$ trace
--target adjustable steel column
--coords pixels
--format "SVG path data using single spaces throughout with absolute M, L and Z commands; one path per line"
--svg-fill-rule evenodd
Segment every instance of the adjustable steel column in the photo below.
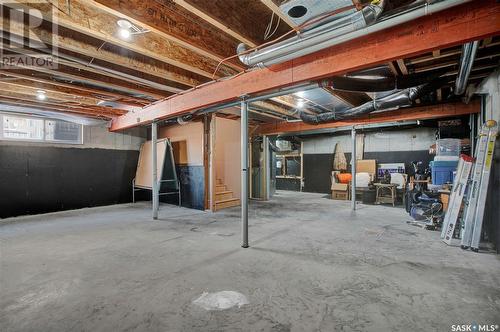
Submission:
M 351 183 L 351 202 L 352 210 L 356 210 L 356 130 L 354 126 L 353 126 L 351 131 L 352 139 L 352 145 L 351 166 L 352 179 Z
M 151 125 L 152 133 L 151 145 L 152 151 L 152 206 L 153 212 L 152 210 L 153 219 L 156 220 L 158 219 L 159 199 L 159 192 L 157 174 L 157 122 L 153 121 Z
M 243 98 L 241 102 L 241 171 L 241 205 L 242 233 L 242 248 L 248 248 L 248 179 L 248 102 Z

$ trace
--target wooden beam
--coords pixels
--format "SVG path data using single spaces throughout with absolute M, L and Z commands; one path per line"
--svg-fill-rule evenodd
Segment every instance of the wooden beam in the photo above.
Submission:
M 257 102 L 252 102 L 251 104 L 262 109 L 267 110 L 290 117 L 292 116 L 291 112 L 284 108 L 267 101 L 255 101 Z
M 124 18 L 139 26 L 147 29 L 166 39 L 170 40 L 183 47 L 217 62 L 236 53 L 237 40 L 227 35 L 224 30 L 210 29 L 194 15 L 189 11 L 182 7 L 177 5 L 175 1 L 114 0 L 90 0 L 91 4 L 115 16 Z M 243 65 L 237 62 L 237 59 L 230 62 L 232 66 L 239 70 L 244 70 Z
M 295 27 L 295 24 L 283 13 L 281 11 L 278 5 L 272 0 L 259 0 L 265 5 L 273 12 L 283 21 L 290 27 Z
M 57 70 L 49 69 L 37 66 L 28 66 L 26 65 L 17 67 L 20 69 L 28 69 L 34 71 L 51 75 L 54 77 L 61 77 L 70 80 L 79 81 L 83 81 L 103 88 L 114 89 L 118 91 L 122 91 L 126 93 L 150 96 L 154 99 L 165 97 L 169 93 L 161 91 L 120 80 L 104 75 L 72 67 L 66 65 L 58 64 Z
M 408 70 L 405 63 L 404 59 L 399 59 L 396 61 L 400 70 L 403 75 L 408 75 Z
M 91 6 L 82 0 L 46 0 L 50 3 L 57 9 L 57 19 L 51 19 L 58 25 L 123 48 L 138 53 L 208 78 L 212 78 L 213 74 L 218 62 L 208 57 L 194 53 L 190 50 L 183 47 L 152 32 L 133 36 L 130 41 L 125 41 L 117 37 L 117 32 L 118 28 L 116 23 L 119 17 L 107 13 L 94 6 Z M 24 4 L 24 0 L 13 0 L 2 4 L 5 6 L 20 7 L 26 9 L 32 8 L 40 11 L 45 18 L 50 19 L 52 10 L 44 3 L 40 3 L 30 2 L 28 7 Z M 226 66 L 222 66 L 220 71 L 221 75 L 235 74 L 235 71 Z M 182 75 L 180 71 L 177 75 Z
M 73 84 L 64 83 L 53 80 L 50 76 L 42 73 L 37 76 L 33 73 L 28 74 L 24 74 L 19 71 L 11 70 L 0 70 L 0 74 L 9 78 L 17 78 L 21 81 L 15 81 L 18 83 L 23 82 L 25 86 L 34 86 L 49 91 L 62 92 L 97 98 L 104 100 L 112 100 L 133 106 L 142 107 L 150 103 L 147 100 L 104 90 L 99 90 Z
M 213 26 L 226 33 L 237 40 L 244 43 L 249 46 L 253 47 L 258 46 L 256 42 L 251 40 L 245 36 L 241 33 L 233 29 L 215 17 L 211 15 L 185 0 L 173 0 L 176 4 L 182 7 L 186 10 L 192 13 L 207 22 Z M 234 55 L 235 51 L 233 48 L 232 52 Z
M 39 109 L 40 110 L 52 112 L 57 112 L 67 114 L 83 115 L 89 117 L 97 118 L 101 119 L 105 118 L 105 119 L 109 120 L 116 116 L 115 114 L 107 113 L 94 112 L 90 110 L 83 111 L 78 109 L 71 109 L 63 107 L 52 106 L 48 106 L 34 102 L 29 102 L 21 100 L 16 99 L 2 98 L 0 96 L 0 105 L 9 105 L 27 108 Z
M 61 103 L 60 101 L 48 99 L 46 101 L 42 101 L 36 100 L 31 96 L 0 90 L 0 103 L 7 102 L 12 104 L 14 103 L 18 105 L 24 105 L 32 107 L 42 107 L 46 109 L 51 109 L 57 111 L 62 111 L 69 110 L 83 114 L 102 115 L 108 117 L 113 117 L 121 115 L 126 113 L 126 111 L 120 110 L 115 110 L 110 108 L 102 107 L 85 107 L 77 105 L 73 105 L 69 103 Z
M 254 70 L 230 79 L 207 85 L 183 94 L 175 96 L 153 104 L 140 111 L 132 112 L 113 120 L 111 130 L 118 130 L 149 123 L 155 119 L 160 119 L 179 115 L 218 104 L 237 100 L 241 96 L 255 94 L 337 75 L 391 61 L 414 56 L 440 48 L 450 47 L 497 34 L 500 29 L 500 5 L 493 0 L 471 2 L 428 16 L 423 17 L 410 23 L 398 26 L 309 55 L 281 64 L 258 70 Z
M 140 61 L 134 58 L 134 54 L 130 54 L 124 55 L 111 52 L 104 47 L 97 46 L 88 42 L 77 39 L 66 31 L 59 31 L 58 35 L 50 32 L 41 27 L 34 27 L 30 29 L 32 36 L 36 36 L 38 42 L 57 47 L 59 54 L 70 52 L 95 61 L 95 59 L 134 70 L 164 81 L 166 87 L 172 87 L 171 92 L 178 92 L 193 86 L 200 84 L 200 80 L 186 75 L 180 76 L 176 73 L 177 69 L 170 65 L 160 62 L 153 64 Z M 8 32 L 12 35 L 19 36 L 23 36 L 25 28 L 24 23 L 4 18 L 4 25 L 9 27 Z
M 297 132 L 304 132 L 322 129 L 326 129 L 342 127 L 351 127 L 354 125 L 363 125 L 377 123 L 430 119 L 458 116 L 467 114 L 478 113 L 480 109 L 479 101 L 475 100 L 468 104 L 460 103 L 446 104 L 400 109 L 396 111 L 390 111 L 372 114 L 368 116 L 357 118 L 316 125 L 312 125 L 301 122 L 284 122 L 265 124 L 260 126 L 254 135 L 272 135 Z
M 22 85 L 16 84 L 16 81 L 9 81 L 1 80 L 0 85 L 2 91 L 21 94 L 25 95 L 30 96 L 35 100 L 36 99 L 37 91 L 41 90 L 45 91 L 46 95 L 49 100 L 57 100 L 62 102 L 66 102 L 78 105 L 97 106 L 97 104 L 100 100 L 95 98 L 79 96 L 80 95 L 74 95 L 47 90 L 42 89 L 35 87 L 29 87 Z

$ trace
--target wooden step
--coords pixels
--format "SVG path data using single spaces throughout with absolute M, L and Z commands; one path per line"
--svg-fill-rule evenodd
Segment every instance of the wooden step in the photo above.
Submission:
M 224 184 L 222 180 L 220 179 L 216 179 L 216 184 L 219 185 L 223 185 Z
M 238 198 L 233 198 L 229 199 L 220 201 L 216 201 L 215 205 L 215 209 L 216 211 L 227 208 L 232 207 L 239 206 L 240 204 L 240 199 Z
M 216 185 L 216 193 L 223 192 L 227 191 L 227 187 L 226 186 L 222 184 L 223 185 Z
M 222 201 L 227 200 L 233 198 L 233 192 L 231 191 L 219 191 L 221 192 L 216 192 L 216 201 Z

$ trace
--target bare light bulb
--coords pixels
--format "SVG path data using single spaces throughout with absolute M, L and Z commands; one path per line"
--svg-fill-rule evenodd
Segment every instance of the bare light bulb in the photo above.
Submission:
M 122 28 L 120 28 L 119 31 L 119 35 L 122 39 L 126 40 L 130 39 L 131 35 L 131 34 L 130 30 Z
M 37 99 L 41 101 L 43 101 L 47 99 L 46 92 L 41 90 L 38 90 L 36 96 Z

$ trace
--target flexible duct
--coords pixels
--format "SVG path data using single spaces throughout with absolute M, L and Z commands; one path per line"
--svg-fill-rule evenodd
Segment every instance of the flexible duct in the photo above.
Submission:
M 423 2 L 425 4 L 406 12 L 401 12 L 392 17 L 386 18 L 380 22 L 376 23 L 381 16 L 383 10 L 382 6 L 369 5 L 362 10 L 353 14 L 317 27 L 299 34 L 296 36 L 282 42 L 277 43 L 268 47 L 245 54 L 247 47 L 243 44 L 238 45 L 237 51 L 241 62 L 250 67 L 256 66 L 263 67 L 287 61 L 331 47 L 347 41 L 351 40 L 395 26 L 408 22 L 423 16 L 428 15 L 471 1 L 472 0 L 448 0 L 432 3 Z
M 364 92 L 380 92 L 405 89 L 421 85 L 430 82 L 443 74 L 447 70 L 442 70 L 431 73 L 420 73 L 394 77 L 365 78 L 349 77 L 335 77 L 321 81 L 321 87 L 331 87 L 335 89 L 342 90 Z
M 457 77 L 455 87 L 455 95 L 461 95 L 465 92 L 469 78 L 477 52 L 478 47 L 479 45 L 479 41 L 475 41 L 463 45 L 458 76 Z
M 439 78 L 430 83 L 416 87 L 412 87 L 372 101 L 368 102 L 356 107 L 348 109 L 323 113 L 315 115 L 300 111 L 299 115 L 303 122 L 314 125 L 345 119 L 357 117 L 377 111 L 388 110 L 412 105 L 416 99 L 420 98 L 428 94 L 445 83 L 448 79 Z

